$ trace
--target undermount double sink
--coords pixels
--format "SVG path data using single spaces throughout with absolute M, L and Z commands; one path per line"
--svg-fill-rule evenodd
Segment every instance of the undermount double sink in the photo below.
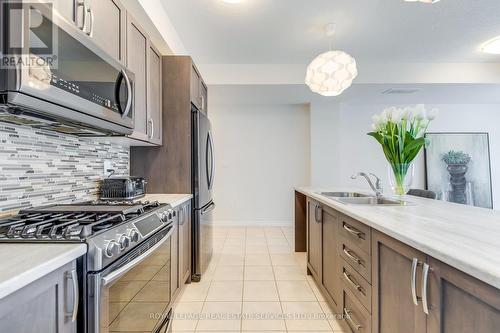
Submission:
M 383 197 L 378 199 L 377 197 L 355 192 L 318 192 L 318 194 L 345 204 L 352 205 L 371 205 L 394 206 L 404 206 L 410 204 L 406 201 L 400 200 L 387 198 Z

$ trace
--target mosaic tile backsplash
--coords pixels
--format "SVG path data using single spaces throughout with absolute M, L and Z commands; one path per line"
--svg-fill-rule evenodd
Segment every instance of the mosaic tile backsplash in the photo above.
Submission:
M 104 176 L 104 160 L 110 160 L 116 175 L 129 175 L 129 148 L 106 142 L 100 142 L 90 138 L 82 138 L 33 128 L 0 123 L 0 212 L 15 210 L 58 202 L 66 203 L 93 199 L 97 198 L 99 182 Z

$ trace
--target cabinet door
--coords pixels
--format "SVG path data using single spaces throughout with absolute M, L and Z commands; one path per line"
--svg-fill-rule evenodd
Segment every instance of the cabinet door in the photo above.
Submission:
M 131 136 L 139 140 L 148 141 L 147 96 L 147 62 L 149 45 L 148 47 L 148 38 L 146 34 L 133 18 L 129 14 L 127 25 L 127 60 L 128 68 L 135 74 L 134 99 L 135 125 L 134 132 Z
M 173 225 L 174 229 L 171 239 L 171 299 L 174 300 L 176 296 L 179 289 L 179 230 L 178 221 L 176 218 Z
M 421 265 L 425 262 L 426 256 L 420 252 L 374 230 L 372 241 L 372 268 L 373 272 L 372 287 L 373 333 L 379 333 L 406 332 L 404 333 L 426 332 L 426 317 L 422 309 L 420 298 Z M 415 288 L 412 288 L 412 270 L 414 259 L 419 263 L 415 276 Z M 412 290 L 416 291 L 416 302 L 418 306 L 414 303 Z
M 72 321 L 72 311 L 77 308 L 78 303 L 74 301 L 76 296 L 73 292 L 73 278 L 76 271 L 76 263 L 72 262 L 45 276 L 1 300 L 0 301 L 0 332 L 19 333 L 30 333 L 34 332 L 55 333 L 76 333 L 76 320 Z
M 83 10 L 83 1 L 81 1 L 82 5 L 78 6 L 79 0 L 53 0 L 53 9 L 56 11 L 64 18 L 68 21 L 76 24 L 75 20 L 75 16 L 79 10 L 79 16 L 81 17 Z
M 208 90 L 204 82 L 200 80 L 200 110 L 206 114 L 208 113 Z
M 201 109 L 201 99 L 200 84 L 201 78 L 197 71 L 194 67 L 192 67 L 191 74 L 190 90 L 191 98 L 191 103 L 195 105 L 198 109 Z
M 87 18 L 88 26 L 86 30 L 96 44 L 102 48 L 106 52 L 115 59 L 124 64 L 125 64 L 126 11 L 122 4 L 116 0 L 91 0 L 90 7 L 90 14 Z M 136 48 L 135 44 L 132 48 Z
M 429 314 L 427 317 L 427 333 L 463 333 L 469 332 L 480 333 L 486 333 L 499 332 L 500 328 L 500 290 L 486 284 L 431 257 L 429 260 L 430 271 L 428 277 L 429 288 L 428 291 L 428 300 Z
M 179 262 L 180 260 L 179 268 L 180 266 L 179 272 L 180 284 L 190 283 L 191 259 L 191 206 L 188 204 L 181 207 L 179 221 Z
M 339 217 L 337 212 L 325 206 L 322 211 L 322 274 L 323 285 L 327 292 L 329 297 L 335 306 L 335 310 L 339 310 L 340 308 L 341 287 L 339 278 L 340 274 L 341 259 L 339 253 Z
M 322 222 L 321 209 L 320 205 L 316 201 L 308 199 L 308 228 L 307 232 L 308 236 L 308 269 L 313 275 L 318 283 L 321 284 L 322 282 L 321 277 L 322 279 Z
M 161 56 L 158 50 L 151 45 L 149 47 L 149 55 L 148 82 L 149 86 L 148 91 L 148 106 L 147 110 L 149 127 L 148 128 L 148 137 L 150 142 L 161 145 L 162 141 L 162 123 L 161 100 Z

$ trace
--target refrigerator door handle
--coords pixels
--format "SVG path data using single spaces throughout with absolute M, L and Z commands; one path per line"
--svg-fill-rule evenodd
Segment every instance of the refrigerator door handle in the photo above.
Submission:
M 206 141 L 205 154 L 205 159 L 206 175 L 208 188 L 210 191 L 211 187 L 211 178 L 212 178 L 210 174 L 211 164 L 209 165 L 209 152 L 211 148 L 210 147 L 211 142 L 210 137 L 210 133 L 208 133 Z
M 202 210 L 200 214 L 203 215 L 204 215 L 214 210 L 215 208 L 215 203 L 211 202 L 208 206 L 203 209 Z
M 209 130 L 208 134 L 208 138 L 210 143 L 210 149 L 211 163 L 210 178 L 209 185 L 209 189 L 212 189 L 213 187 L 213 183 L 215 175 L 215 157 L 213 140 L 211 132 Z

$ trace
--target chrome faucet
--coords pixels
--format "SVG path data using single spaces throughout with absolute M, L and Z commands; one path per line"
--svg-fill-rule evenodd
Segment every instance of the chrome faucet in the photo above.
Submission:
M 369 173 L 367 174 L 363 172 L 358 172 L 358 173 L 351 176 L 351 179 L 356 179 L 360 176 L 364 177 L 373 191 L 374 191 L 377 198 L 381 198 L 383 195 L 383 189 L 381 183 L 381 179 L 373 173 Z M 375 179 L 375 186 L 373 183 L 370 177 L 372 175 Z

